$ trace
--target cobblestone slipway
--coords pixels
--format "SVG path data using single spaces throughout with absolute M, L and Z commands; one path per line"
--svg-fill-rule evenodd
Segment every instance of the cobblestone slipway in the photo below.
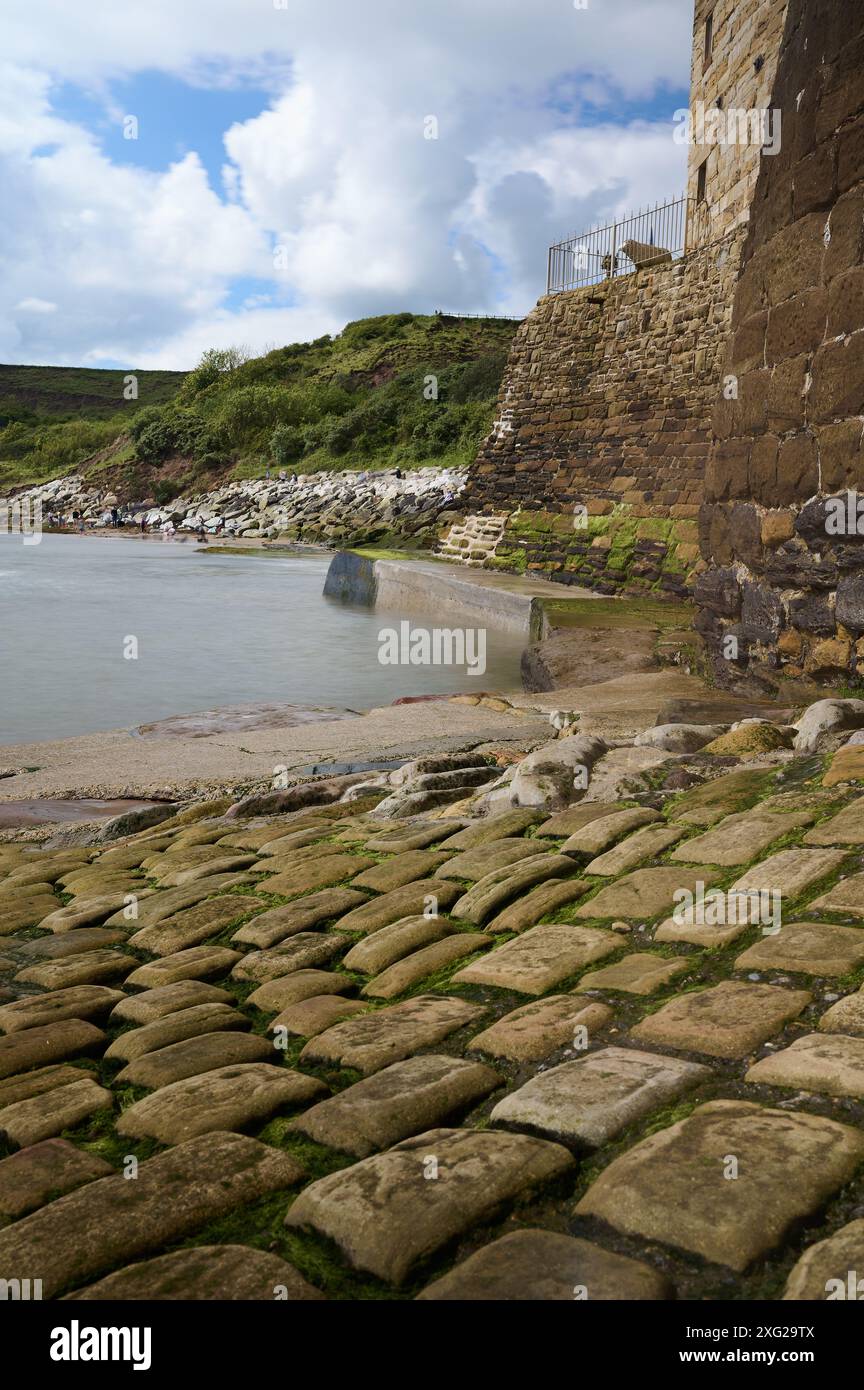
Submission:
M 399 821 L 374 815 L 379 792 L 267 818 L 227 816 L 228 802 L 202 803 L 142 832 L 92 847 L 40 848 L 24 842 L 0 844 L 0 1279 L 42 1279 L 43 1298 L 415 1299 L 822 1299 L 864 1264 L 864 804 L 857 782 L 864 772 L 854 746 L 837 755 L 832 777 L 824 754 L 772 755 L 750 762 L 701 753 L 713 776 L 689 789 L 575 804 L 559 812 L 520 806 L 477 817 L 477 758 L 456 803 Z M 680 895 L 733 887 L 782 892 L 782 923 L 680 919 Z

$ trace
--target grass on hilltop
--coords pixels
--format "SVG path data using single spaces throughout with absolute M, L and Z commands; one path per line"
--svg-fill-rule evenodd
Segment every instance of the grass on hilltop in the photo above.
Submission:
M 490 426 L 516 321 L 425 316 L 402 313 L 355 321 L 338 336 L 277 348 L 256 359 L 236 349 L 210 351 L 190 373 L 138 372 L 138 399 L 124 400 L 125 372 L 68 368 L 0 367 L 0 486 L 21 486 L 78 471 L 91 480 L 113 488 L 124 501 L 152 497 L 159 502 L 227 480 L 262 476 L 266 468 L 301 473 L 330 470 L 467 465 Z

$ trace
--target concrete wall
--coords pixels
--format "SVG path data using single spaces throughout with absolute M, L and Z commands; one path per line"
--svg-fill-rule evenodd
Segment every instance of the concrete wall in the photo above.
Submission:
M 715 413 L 716 441 L 706 479 L 706 500 L 700 520 L 703 555 L 711 568 L 699 581 L 700 626 L 711 642 L 720 672 L 738 643 L 738 665 L 819 678 L 864 669 L 864 535 L 832 535 L 826 499 L 849 488 L 864 494 L 862 427 L 864 420 L 864 6 L 844 0 L 791 0 L 772 102 L 783 109 L 784 145 L 778 158 L 763 158 L 733 311 L 733 334 L 725 370 L 738 384 L 735 398 L 720 396 Z

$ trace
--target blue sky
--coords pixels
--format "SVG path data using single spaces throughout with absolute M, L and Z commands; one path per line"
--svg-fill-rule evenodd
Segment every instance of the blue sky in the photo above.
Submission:
M 524 313 L 542 291 L 546 246 L 554 239 L 683 191 L 683 156 L 671 137 L 673 112 L 687 103 L 692 0 L 593 0 L 579 13 L 558 0 L 438 0 L 433 9 L 396 0 L 287 0 L 278 7 L 241 0 L 155 0 L 131 9 L 95 0 L 72 16 L 64 0 L 31 0 L 28 8 L 0 20 L 0 173 L 10 194 L 0 240 L 7 278 L 0 296 L 0 361 L 190 367 L 206 347 L 240 342 L 254 348 L 336 332 L 351 318 L 395 310 Z M 423 135 L 427 114 L 440 122 L 436 142 Z M 137 139 L 123 138 L 126 117 L 137 120 Z

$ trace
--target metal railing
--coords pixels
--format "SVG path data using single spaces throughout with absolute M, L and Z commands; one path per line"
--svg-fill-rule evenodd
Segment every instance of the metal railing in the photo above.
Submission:
M 702 242 L 707 225 L 706 204 L 685 196 L 674 201 L 648 208 L 622 221 L 575 235 L 549 248 L 546 293 L 553 293 L 599 283 L 643 268 L 668 264 L 686 254 Z

